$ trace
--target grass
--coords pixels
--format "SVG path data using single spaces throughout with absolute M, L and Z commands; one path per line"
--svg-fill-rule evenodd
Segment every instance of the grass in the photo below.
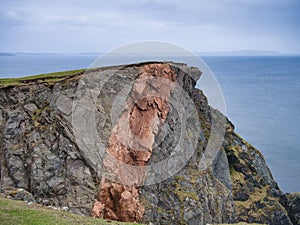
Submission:
M 210 224 L 213 225 L 263 225 L 265 224 L 252 223 L 238 222 L 240 223 L 230 224 Z
M 13 200 L 0 197 L 0 224 L 3 225 L 51 225 L 58 224 L 64 225 L 71 224 L 100 225 L 132 225 L 137 223 L 123 223 L 115 221 L 110 221 L 88 217 L 86 217 L 62 211 L 50 209 L 47 207 L 35 204 L 28 205 L 26 202 L 22 201 Z
M 70 224 L 74 225 L 78 224 L 91 225 L 139 225 L 136 223 L 124 223 L 116 221 L 111 221 L 82 216 L 62 211 L 51 209 L 47 207 L 37 204 L 33 204 L 29 205 L 23 201 L 13 200 L 1 197 L 0 198 L 0 224 L 3 225 L 66 225 Z M 250 224 L 241 222 L 232 225 L 260 225 L 256 223 Z M 221 225 L 226 225 L 225 223 Z
M 120 65 L 118 66 L 112 66 L 98 67 L 85 69 L 81 69 L 65 71 L 56 72 L 43 74 L 29 76 L 18 78 L 0 78 L 0 89 L 2 88 L 20 85 L 32 82 L 37 82 L 39 81 L 48 83 L 52 84 L 56 82 L 58 82 L 67 78 L 72 77 L 77 75 L 81 75 L 85 73 L 94 72 L 100 69 L 104 69 L 117 68 L 117 67 L 122 68 L 125 66 L 129 66 L 127 65 Z M 134 65 L 136 64 L 131 64 Z
M 58 72 L 43 74 L 36 75 L 18 78 L 1 78 L 0 81 L 0 88 L 1 88 L 18 85 L 25 83 L 31 82 L 33 81 L 37 81 L 41 80 L 41 81 L 50 83 L 53 82 L 57 82 L 66 78 L 67 77 L 78 75 L 82 73 L 84 73 L 85 69 L 81 69 L 77 70 L 74 70 Z

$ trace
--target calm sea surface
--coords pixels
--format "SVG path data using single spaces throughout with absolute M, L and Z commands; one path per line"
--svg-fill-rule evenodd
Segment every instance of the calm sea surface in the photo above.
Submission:
M 283 57 L 203 57 L 204 60 L 215 74 L 222 88 L 226 103 L 227 116 L 235 124 L 236 130 L 240 135 L 260 150 L 264 155 L 276 181 L 285 192 L 293 192 L 300 191 L 300 148 L 298 144 L 300 140 L 300 57 L 291 57 L 285 56 Z M 96 55 L 19 55 L 15 56 L 0 56 L 0 77 L 18 77 L 28 75 L 58 71 L 84 68 L 88 67 L 97 57 Z

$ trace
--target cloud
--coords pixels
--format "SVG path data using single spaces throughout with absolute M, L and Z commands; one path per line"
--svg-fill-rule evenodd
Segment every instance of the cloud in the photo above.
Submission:
M 31 0 L 25 1 L 11 0 L 1 3 L 0 20 L 0 28 L 7 31 L 1 37 L 0 50 L 22 48 L 15 51 L 35 49 L 39 51 L 46 51 L 50 49 L 63 51 L 95 51 L 94 47 L 99 48 L 112 48 L 116 45 L 123 44 L 127 42 L 149 39 L 171 41 L 199 51 L 204 49 L 229 50 L 259 48 L 282 51 L 300 50 L 299 41 L 300 2 L 296 0 L 222 0 L 215 1 L 197 0 L 180 1 L 176 0 L 131 0 L 121 1 L 95 0 L 81 1 L 77 0 L 69 1 L 41 1 Z M 37 42 L 49 43 L 42 46 L 35 46 Z
M 8 26 L 16 26 L 25 25 L 28 17 L 23 13 L 15 10 L 6 10 L 8 11 L 1 10 L 0 13 L 0 23 L 3 27 L 3 25 Z

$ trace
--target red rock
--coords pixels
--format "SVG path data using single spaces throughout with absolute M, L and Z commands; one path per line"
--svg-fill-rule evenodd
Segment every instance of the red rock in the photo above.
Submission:
M 104 177 L 99 191 L 98 198 L 94 204 L 93 213 L 93 217 L 102 217 L 106 219 L 117 220 L 128 222 L 140 222 L 144 213 L 144 208 L 139 199 L 139 191 L 138 186 L 143 183 L 145 172 L 143 168 L 151 156 L 155 136 L 164 122 L 169 111 L 169 105 L 168 101 L 173 87 L 173 81 L 175 81 L 175 76 L 169 65 L 157 63 L 140 66 L 140 77 L 134 84 L 126 106 L 126 110 L 122 113 L 113 130 L 109 140 L 109 144 L 106 150 L 114 160 L 109 157 L 104 160 L 104 165 L 108 171 L 114 174 L 119 180 L 121 184 L 109 180 Z M 129 167 L 125 165 L 139 166 L 137 171 L 136 167 Z
M 103 218 L 103 212 L 105 205 L 97 200 L 96 200 L 94 204 L 94 206 L 92 212 L 92 216 L 98 218 Z

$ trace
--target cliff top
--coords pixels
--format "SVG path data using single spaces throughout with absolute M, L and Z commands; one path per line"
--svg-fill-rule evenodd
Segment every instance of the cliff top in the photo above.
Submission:
M 150 62 L 145 62 L 137 63 L 122 65 L 115 65 L 102 67 L 94 68 L 86 68 L 74 70 L 61 71 L 42 74 L 33 75 L 21 77 L 19 78 L 0 78 L 0 89 L 8 87 L 21 85 L 30 83 L 34 83 L 39 82 L 53 84 L 68 78 L 72 78 L 80 76 L 86 73 L 90 73 L 96 72 L 101 70 L 105 70 L 114 68 L 114 69 L 133 66 L 137 65 L 141 65 L 146 63 L 153 63 L 149 61 Z M 152 62 L 159 63 L 166 63 L 181 66 L 186 64 L 183 63 L 173 62 L 169 61 L 165 61 L 159 62 L 154 61 Z
M 41 81 L 51 83 L 60 81 L 68 77 L 71 77 L 82 74 L 87 70 L 85 69 L 79 69 L 77 70 L 73 70 L 57 72 L 42 74 L 37 75 L 29 76 L 18 78 L 1 78 L 0 81 L 0 88 L 3 88 L 11 86 L 19 85 L 23 84 L 37 81 Z

